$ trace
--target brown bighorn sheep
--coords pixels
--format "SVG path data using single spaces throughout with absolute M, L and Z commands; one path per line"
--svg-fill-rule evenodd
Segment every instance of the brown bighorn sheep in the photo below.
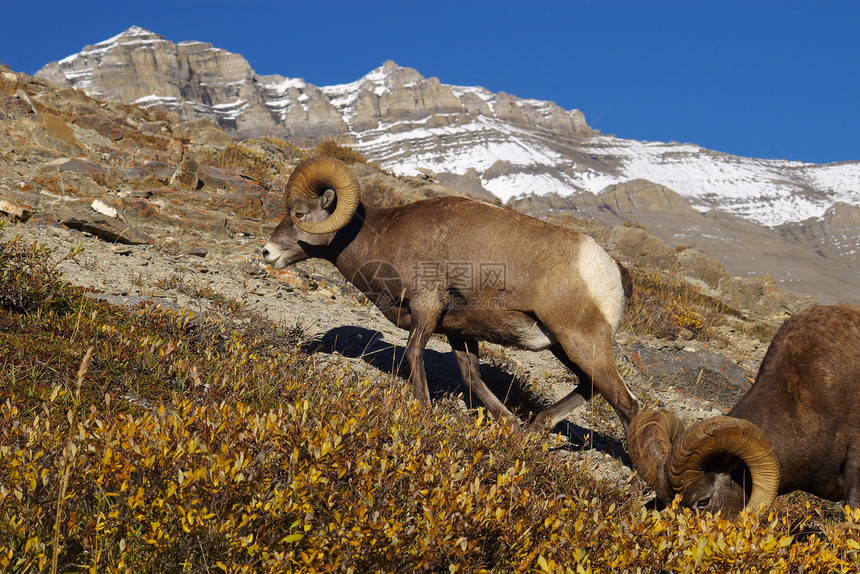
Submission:
M 665 411 L 643 411 L 628 427 L 628 450 L 635 467 L 665 505 L 679 493 L 685 506 L 734 516 L 744 508 L 754 511 L 773 502 L 777 495 L 800 489 L 829 500 L 843 500 L 852 507 L 860 507 L 860 363 L 860 307 L 849 305 L 811 307 L 786 320 L 777 332 L 766 353 L 753 385 L 727 415 L 697 422 L 685 431 L 677 417 Z
M 466 384 L 495 417 L 513 424 L 517 419 L 486 386 L 479 375 L 478 340 L 533 350 L 548 349 L 581 379 L 575 390 L 535 417 L 535 428 L 551 428 L 571 411 L 587 401 L 595 389 L 607 399 L 626 425 L 639 411 L 639 405 L 618 374 L 612 352 L 612 338 L 621 321 L 625 296 L 621 267 L 587 235 L 548 224 L 513 211 L 462 198 L 436 198 L 387 209 L 362 205 L 358 183 L 347 166 L 340 161 L 319 157 L 305 161 L 295 169 L 287 185 L 286 214 L 263 249 L 264 261 L 277 269 L 311 257 L 327 259 L 394 324 L 409 331 L 405 354 L 411 368 L 410 378 L 416 397 L 427 404 L 430 400 L 423 360 L 424 349 L 433 332 L 446 334 Z

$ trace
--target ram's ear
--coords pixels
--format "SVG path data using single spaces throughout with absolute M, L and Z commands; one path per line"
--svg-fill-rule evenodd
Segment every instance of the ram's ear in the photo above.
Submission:
M 320 207 L 330 213 L 333 211 L 337 195 L 335 191 L 329 188 L 322 193 L 320 197 Z

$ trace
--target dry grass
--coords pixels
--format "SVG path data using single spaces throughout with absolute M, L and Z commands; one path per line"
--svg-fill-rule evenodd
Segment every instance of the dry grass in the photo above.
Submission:
M 340 160 L 347 164 L 360 163 L 368 163 L 365 156 L 350 146 L 340 144 L 335 139 L 326 139 L 316 146 L 309 155 L 320 155 L 329 157 Z
M 647 335 L 659 338 L 674 339 L 681 337 L 709 340 L 717 337 L 715 330 L 717 326 L 724 324 L 726 315 L 741 317 L 740 313 L 719 300 L 702 293 L 698 288 L 681 278 L 677 278 L 665 273 L 648 272 L 633 266 L 630 270 L 633 283 L 633 296 L 626 306 L 624 328 L 635 335 Z
M 257 147 L 244 142 L 235 142 L 229 144 L 222 150 L 198 158 L 199 163 L 216 167 L 226 170 L 241 173 L 255 181 L 262 184 L 268 183 L 282 166 L 278 160 Z
M 19 87 L 17 82 L 2 76 L 0 76 L 0 91 L 11 95 L 16 93 Z M 0 72 L 4 71 L 1 67 Z

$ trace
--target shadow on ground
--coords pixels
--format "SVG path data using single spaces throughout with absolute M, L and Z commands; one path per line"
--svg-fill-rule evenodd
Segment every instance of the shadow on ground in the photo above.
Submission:
M 405 358 L 405 347 L 385 340 L 381 332 L 357 326 L 343 326 L 332 329 L 308 344 L 312 349 L 327 353 L 337 352 L 347 357 L 360 359 L 386 373 L 393 373 L 408 380 L 410 368 Z M 481 377 L 497 397 L 523 420 L 528 420 L 550 405 L 533 391 L 528 380 L 518 376 L 513 367 L 499 361 L 481 356 Z M 426 348 L 424 359 L 431 398 L 438 398 L 446 394 L 462 395 L 469 409 L 482 406 L 478 399 L 471 397 L 469 389 L 463 382 L 453 352 L 441 352 Z M 552 430 L 567 437 L 569 442 L 564 448 L 571 450 L 594 449 L 621 458 L 629 465 L 623 443 L 610 436 L 599 433 L 568 421 L 562 421 Z

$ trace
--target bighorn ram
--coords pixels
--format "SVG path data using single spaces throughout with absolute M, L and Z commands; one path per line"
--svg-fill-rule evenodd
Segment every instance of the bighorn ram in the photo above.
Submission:
M 548 349 L 581 379 L 575 390 L 535 417 L 535 428 L 550 428 L 589 399 L 595 389 L 604 395 L 626 425 L 639 411 L 639 405 L 618 374 L 612 352 L 612 338 L 621 321 L 625 296 L 621 267 L 587 235 L 545 223 L 513 211 L 461 198 L 437 198 L 385 209 L 362 205 L 357 181 L 344 163 L 320 156 L 303 162 L 295 169 L 287 185 L 286 214 L 263 249 L 264 261 L 277 269 L 311 257 L 327 259 L 394 324 L 409 331 L 405 354 L 411 368 L 410 380 L 417 398 L 426 403 L 430 401 L 423 359 L 426 344 L 433 332 L 447 335 L 466 385 L 497 418 L 513 424 L 517 419 L 486 386 L 479 375 L 478 340 L 535 350 Z
M 646 411 L 634 418 L 628 429 L 629 452 L 634 465 L 664 504 L 680 492 L 683 505 L 733 516 L 745 508 L 756 512 L 762 504 L 769 505 L 778 495 L 801 489 L 828 500 L 843 500 L 852 507 L 860 507 L 860 363 L 860 307 L 848 305 L 811 307 L 785 321 L 770 344 L 752 387 L 727 415 L 697 422 L 686 430 L 676 416 L 664 411 Z

